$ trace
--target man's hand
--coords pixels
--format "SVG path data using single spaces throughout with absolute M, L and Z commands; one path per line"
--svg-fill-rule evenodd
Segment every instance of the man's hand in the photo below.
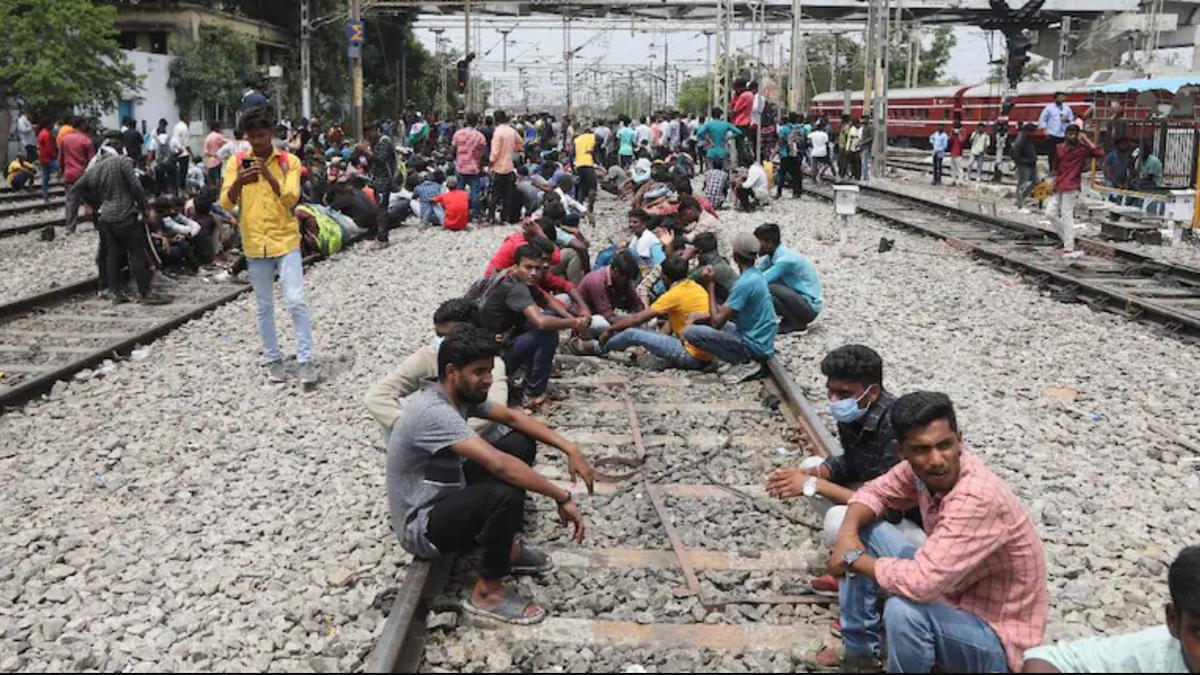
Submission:
M 835 577 L 842 577 L 850 571 L 844 561 L 844 557 L 847 552 L 854 549 L 858 549 L 866 552 L 866 547 L 857 535 L 852 535 L 842 536 L 840 533 L 830 553 L 827 565 L 827 570 L 829 574 Z
M 244 165 L 239 166 L 236 182 L 238 187 L 244 186 L 258 181 L 262 174 L 262 166 L 257 158 L 251 158 L 251 163 L 248 167 Z
M 673 232 L 669 229 L 661 226 L 657 231 L 657 235 L 665 250 L 669 250 L 674 240 L 675 236 Z
M 770 496 L 781 499 L 787 499 L 802 496 L 804 485 L 814 474 L 813 470 L 800 468 L 779 468 L 767 476 L 766 490 Z
M 715 284 L 716 280 L 714 267 L 710 265 L 704 265 L 699 272 L 699 278 L 703 285 L 710 285 Z
M 614 332 L 611 328 L 607 328 L 599 335 L 598 339 L 601 344 L 605 344 L 614 336 Z
M 572 539 L 576 544 L 582 544 L 584 536 L 585 529 L 582 516 L 576 503 L 572 500 L 564 505 L 558 507 L 558 513 L 561 523 L 565 528 L 572 524 L 574 528 Z
M 594 470 L 578 447 L 572 444 L 567 452 L 568 458 L 568 473 L 573 485 L 577 479 L 582 479 L 589 495 L 594 493 Z

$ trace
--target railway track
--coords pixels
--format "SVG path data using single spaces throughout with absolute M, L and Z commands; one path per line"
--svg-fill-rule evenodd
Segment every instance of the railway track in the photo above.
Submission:
M 470 618 L 457 607 L 473 583 L 475 566 L 464 561 L 411 562 L 378 641 L 365 666 L 367 672 L 417 672 L 423 669 L 545 670 L 551 664 L 573 672 L 596 670 L 619 672 L 634 664 L 661 671 L 729 669 L 729 659 L 752 659 L 772 670 L 791 670 L 814 656 L 825 641 L 836 614 L 829 599 L 807 593 L 814 565 L 824 567 L 824 544 L 814 530 L 819 524 L 804 500 L 781 502 L 767 498 L 761 486 L 770 469 L 797 464 L 805 454 L 826 454 L 839 446 L 778 362 L 770 361 L 770 379 L 729 387 L 718 376 L 674 371 L 654 375 L 609 361 L 562 357 L 563 371 L 551 389 L 556 402 L 547 422 L 583 446 L 599 472 L 610 472 L 592 496 L 580 495 L 589 533 L 582 547 L 571 545 L 550 510 L 528 516 L 527 540 L 550 551 L 556 568 L 539 580 L 519 579 L 515 588 L 547 610 L 548 618 L 536 627 L 516 627 Z M 544 452 L 537 469 L 556 482 L 567 476 L 561 460 Z M 429 631 L 430 615 L 438 628 Z
M 7 191 L 0 192 L 0 205 L 4 205 L 41 198 L 40 184 L 37 190 Z M 52 187 L 49 192 L 50 196 L 56 198 L 65 196 L 65 188 L 60 184 L 56 187 Z
M 9 202 L 0 204 L 0 219 L 28 213 L 62 211 L 65 207 L 65 200 L 58 200 L 47 203 L 43 202 L 40 197 L 38 197 L 18 202 Z
M 46 227 L 65 227 L 65 217 L 60 215 L 53 217 L 28 220 L 25 222 L 10 224 L 0 224 L 0 239 L 27 233 L 42 229 Z M 78 222 L 90 222 L 81 216 Z M 18 214 L 14 217 L 28 216 L 30 214 Z M 61 204 L 57 206 L 58 211 L 62 210 L 63 206 Z
M 249 284 L 220 282 L 202 275 L 175 277 L 170 285 L 155 288 L 174 299 L 171 304 L 159 306 L 142 305 L 134 302 L 116 306 L 96 295 L 100 280 L 95 277 L 66 285 L 0 305 L 0 410 L 21 404 L 51 389 L 55 384 L 104 362 L 128 354 L 139 345 L 146 345 L 177 327 L 237 298 L 250 290 Z M 315 255 L 305 259 L 306 266 L 321 259 Z
M 858 202 L 859 210 L 894 225 L 944 240 L 956 249 L 1021 273 L 1029 280 L 1051 290 L 1054 297 L 1062 301 L 1086 303 L 1092 310 L 1113 312 L 1131 319 L 1155 322 L 1169 333 L 1200 336 L 1200 269 L 1162 261 L 1089 238 L 1076 237 L 1077 247 L 1089 255 L 1077 260 L 1064 260 L 1053 253 L 1061 245 L 1055 233 L 1040 227 L 971 212 L 911 195 L 862 184 Z M 832 190 L 820 186 L 809 191 L 823 198 L 832 200 Z

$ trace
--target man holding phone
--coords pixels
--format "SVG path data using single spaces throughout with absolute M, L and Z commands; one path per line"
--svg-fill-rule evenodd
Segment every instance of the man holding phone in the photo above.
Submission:
M 271 107 L 257 107 L 244 112 L 240 124 L 252 150 L 231 156 L 226 166 L 219 204 L 228 211 L 238 206 L 243 251 L 255 296 L 257 321 L 268 378 L 274 382 L 284 382 L 287 376 L 277 338 L 274 317 L 274 279 L 277 272 L 283 287 L 283 296 L 292 319 L 296 336 L 300 383 L 306 387 L 316 385 L 317 376 L 312 360 L 312 341 L 310 315 L 303 293 L 303 273 L 299 224 L 292 211 L 300 197 L 300 162 L 297 157 L 273 146 L 275 122 Z

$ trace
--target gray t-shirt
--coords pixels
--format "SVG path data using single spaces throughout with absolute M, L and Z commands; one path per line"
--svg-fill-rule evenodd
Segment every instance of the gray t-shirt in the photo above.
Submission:
M 410 399 L 394 428 L 388 444 L 387 465 L 387 490 L 392 529 L 400 539 L 403 547 L 415 556 L 432 559 L 441 555 L 426 536 L 429 513 L 434 505 L 466 487 L 463 469 L 464 459 L 449 447 L 477 435 L 467 422 L 467 417 L 486 417 L 490 407 L 489 403 L 455 408 L 447 396 L 441 384 L 428 379 Z

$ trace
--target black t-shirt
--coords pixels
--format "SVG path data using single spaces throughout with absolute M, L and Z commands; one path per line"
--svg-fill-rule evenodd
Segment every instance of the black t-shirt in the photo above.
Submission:
M 142 158 L 142 147 L 143 143 L 141 133 L 135 128 L 122 131 L 122 142 L 126 151 L 127 156 L 137 159 Z
M 484 327 L 490 332 L 500 335 L 523 329 L 526 322 L 523 312 L 528 306 L 536 304 L 542 307 L 546 301 L 544 292 L 535 287 L 531 287 L 511 277 L 506 277 L 498 282 L 487 294 L 481 306 L 481 317 Z
M 378 215 L 378 209 L 365 194 L 359 191 L 354 191 L 347 193 L 343 193 L 334 198 L 330 204 L 330 207 L 350 217 L 359 228 L 369 229 L 376 226 Z

